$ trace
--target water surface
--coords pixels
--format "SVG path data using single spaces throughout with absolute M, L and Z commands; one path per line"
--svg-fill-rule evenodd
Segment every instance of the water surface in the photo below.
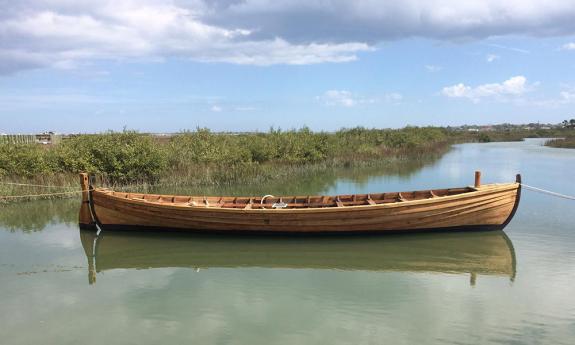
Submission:
M 252 344 L 481 344 L 572 344 L 575 337 L 575 202 L 524 191 L 516 216 L 504 231 L 331 238 L 237 237 L 111 233 L 80 232 L 77 225 L 78 200 L 43 201 L 0 207 L 0 337 L 2 344 L 178 344 L 185 343 Z M 241 194 L 279 194 L 292 185 L 298 194 L 338 194 L 395 191 L 472 185 L 474 170 L 482 169 L 484 183 L 513 181 L 515 173 L 520 172 L 526 184 L 574 195 L 575 150 L 541 147 L 542 139 L 522 142 L 457 145 L 437 162 L 401 172 L 383 174 L 376 169 L 344 169 L 295 181 L 279 181 L 275 184 L 209 189 L 212 193 Z M 188 192 L 180 187 L 172 192 Z

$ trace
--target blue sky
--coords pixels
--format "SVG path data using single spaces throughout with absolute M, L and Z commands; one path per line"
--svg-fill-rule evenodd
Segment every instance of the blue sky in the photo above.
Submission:
M 229 0 L 209 1 L 197 0 L 122 0 L 82 1 L 60 0 L 0 0 L 0 133 L 26 133 L 50 130 L 61 132 L 95 132 L 126 127 L 142 131 L 167 132 L 205 127 L 218 131 L 266 130 L 271 126 L 287 129 L 306 125 L 315 130 L 331 130 L 353 126 L 378 127 L 543 122 L 556 123 L 575 116 L 575 1 L 484 1 L 415 0 L 403 1 Z

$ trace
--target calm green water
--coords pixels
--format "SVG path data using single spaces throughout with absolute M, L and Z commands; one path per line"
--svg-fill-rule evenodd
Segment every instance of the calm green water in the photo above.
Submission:
M 524 191 L 518 212 L 504 232 L 491 232 L 335 238 L 239 238 L 145 234 L 105 233 L 98 237 L 90 232 L 80 232 L 76 224 L 79 202 L 72 200 L 38 202 L 0 207 L 0 344 L 342 344 L 492 344 L 573 344 L 575 337 L 575 202 Z M 485 183 L 511 181 L 519 171 L 527 184 L 575 195 L 575 150 L 543 148 L 539 139 L 518 143 L 468 144 L 457 146 L 438 161 L 401 174 L 382 175 L 372 169 L 343 170 L 294 182 L 280 181 L 275 185 L 220 189 L 232 193 L 275 194 L 292 185 L 295 193 L 343 193 L 408 190 L 472 184 L 474 170 L 482 169 Z

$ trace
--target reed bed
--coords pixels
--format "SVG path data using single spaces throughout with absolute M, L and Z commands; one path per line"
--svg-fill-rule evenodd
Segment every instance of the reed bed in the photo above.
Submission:
M 337 168 L 367 167 L 374 166 L 399 170 L 417 160 L 428 160 L 447 152 L 454 136 L 444 129 L 433 127 L 407 127 L 399 130 L 357 128 L 340 130 L 334 133 L 314 132 L 307 128 L 285 131 L 274 129 L 264 133 L 214 133 L 206 129 L 183 132 L 168 138 L 160 137 L 129 131 L 78 136 L 51 147 L 32 144 L 0 144 L 0 196 L 37 195 L 29 198 L 0 198 L 0 202 L 6 202 L 44 198 L 78 197 L 79 185 L 78 172 L 88 172 L 98 176 L 98 184 L 126 190 L 140 190 L 163 185 L 210 186 L 255 184 L 277 180 L 297 179 L 306 174 L 324 172 Z M 18 185 L 14 183 L 28 184 L 33 186 Z
M 545 144 L 545 146 L 553 147 L 558 148 L 575 148 L 575 136 L 566 138 L 561 138 L 550 140 L 548 140 Z

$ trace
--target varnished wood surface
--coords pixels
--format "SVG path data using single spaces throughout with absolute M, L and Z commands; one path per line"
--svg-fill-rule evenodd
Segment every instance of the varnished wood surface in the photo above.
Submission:
M 262 205 L 261 198 L 253 197 L 239 198 L 132 194 L 115 192 L 104 189 L 92 190 L 93 210 L 102 227 L 115 228 L 145 228 L 237 232 L 241 231 L 290 232 L 314 233 L 319 232 L 393 231 L 467 227 L 496 227 L 505 224 L 515 207 L 520 184 L 516 183 L 503 184 L 489 184 L 474 188 L 470 187 L 409 192 L 334 196 L 291 196 L 276 197 Z M 285 202 L 289 208 L 271 209 L 271 202 Z
M 93 222 L 89 205 L 89 178 L 87 173 L 81 173 L 80 176 L 80 184 L 82 192 L 82 202 L 79 214 L 79 223 L 81 228 L 93 228 Z

